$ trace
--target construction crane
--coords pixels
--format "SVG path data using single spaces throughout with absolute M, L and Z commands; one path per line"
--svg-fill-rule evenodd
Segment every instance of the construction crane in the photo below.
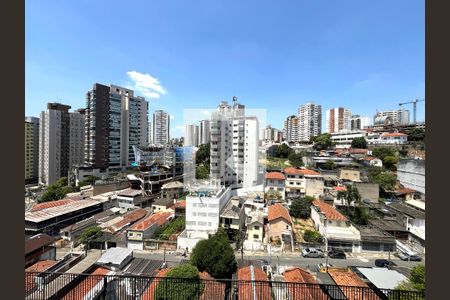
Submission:
M 400 107 L 405 104 L 411 104 L 412 102 L 413 106 L 413 123 L 416 124 L 417 124 L 416 121 L 416 110 L 417 102 L 425 101 L 425 99 L 415 99 L 415 100 L 407 102 L 401 103 L 399 103 L 399 105 Z

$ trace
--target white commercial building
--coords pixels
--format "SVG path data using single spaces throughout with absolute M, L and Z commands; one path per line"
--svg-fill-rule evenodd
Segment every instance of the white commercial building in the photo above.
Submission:
M 170 137 L 170 117 L 168 113 L 162 110 L 156 110 L 153 115 L 153 144 L 160 145 L 164 145 L 169 143 Z
M 322 114 L 322 110 L 321 106 L 314 103 L 307 103 L 298 108 L 298 116 L 299 122 L 298 135 L 299 141 L 310 141 L 311 136 L 318 136 L 321 132 Z
M 210 234 L 214 234 L 218 229 L 220 221 L 220 213 L 222 209 L 232 197 L 232 192 L 230 188 L 226 188 L 222 186 L 207 185 L 195 187 L 186 198 L 186 223 L 186 230 L 178 237 L 177 248 L 180 249 L 184 249 L 188 248 L 190 252 L 197 242 L 203 239 L 207 239 Z
M 326 131 L 329 133 L 334 133 L 342 131 L 350 130 L 351 126 L 351 110 L 345 108 L 339 107 L 335 108 L 327 109 L 326 114 Z
M 350 148 L 352 142 L 354 138 L 358 138 L 363 137 L 367 139 L 367 132 L 363 131 L 354 131 L 346 130 L 348 131 L 344 131 L 333 133 L 331 135 L 331 139 L 332 143 L 336 145 L 336 148 Z
M 82 164 L 83 160 L 84 146 L 84 126 L 82 126 L 83 119 L 83 115 L 78 112 L 69 113 L 70 106 L 57 103 L 48 103 L 46 111 L 41 112 L 40 117 L 39 140 L 39 183 L 49 185 L 55 183 L 59 178 L 68 176 L 70 167 L 76 164 Z
M 250 187 L 258 184 L 259 161 L 259 123 L 257 117 L 245 116 L 245 106 L 238 103 L 235 97 L 233 106 L 228 105 L 226 101 L 221 102 L 217 111 L 212 113 L 211 122 L 211 179 L 215 180 L 221 184 L 226 186 L 241 187 Z

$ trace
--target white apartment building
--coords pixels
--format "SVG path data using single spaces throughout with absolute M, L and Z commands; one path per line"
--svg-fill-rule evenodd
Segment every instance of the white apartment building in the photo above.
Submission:
M 225 101 L 220 104 L 217 111 L 212 113 L 211 122 L 211 179 L 218 181 L 222 185 L 236 187 L 250 187 L 258 184 L 259 154 L 259 123 L 257 117 L 245 116 L 245 106 L 238 103 L 236 98 L 234 98 L 234 103 L 232 107 Z
M 369 117 L 365 117 L 358 115 L 352 115 L 350 119 L 350 130 L 352 131 L 356 131 L 365 129 L 367 127 L 371 126 L 371 120 Z
M 352 142 L 354 138 L 358 138 L 363 137 L 367 139 L 367 132 L 362 130 L 356 131 L 346 130 L 348 131 L 344 131 L 333 133 L 331 135 L 331 141 L 335 144 L 337 149 L 343 149 L 350 148 Z
M 69 113 L 70 106 L 65 105 L 58 103 L 48 103 L 46 111 L 42 111 L 40 115 L 39 140 L 39 184 L 50 185 L 56 182 L 59 178 L 68 176 L 71 165 L 83 164 L 84 140 L 84 128 L 81 124 L 84 116 L 78 112 Z M 73 129 L 70 124 L 73 124 Z
M 346 131 L 351 129 L 351 110 L 345 108 L 339 107 L 335 108 L 327 109 L 326 114 L 326 131 L 329 133 L 334 133 L 342 131 Z
M 267 142 L 279 142 L 280 140 L 280 130 L 271 127 L 271 125 L 269 125 L 264 129 L 263 140 Z
M 298 109 L 298 117 L 299 121 L 298 130 L 298 141 L 309 141 L 312 136 L 318 136 L 322 132 L 321 128 L 322 118 L 322 110 L 321 106 L 311 102 L 301 106 Z
M 186 125 L 185 128 L 185 135 L 184 146 L 192 146 L 197 147 L 199 144 L 199 126 L 194 124 L 190 124 L 192 125 Z
M 153 144 L 160 145 L 164 145 L 169 143 L 170 137 L 170 115 L 166 112 L 162 110 L 156 110 L 153 115 Z
M 148 146 L 149 142 L 149 132 L 148 111 L 148 102 L 142 97 L 137 97 L 138 101 L 139 114 L 139 122 L 138 126 L 139 130 L 139 146 L 144 147 Z
M 299 140 L 299 119 L 297 116 L 293 115 L 288 117 L 287 118 L 284 123 L 283 136 L 284 140 L 288 142 L 298 142 Z
M 186 230 L 178 237 L 177 246 L 178 249 L 187 249 L 191 251 L 198 241 L 208 238 L 209 235 L 215 233 L 219 227 L 220 221 L 220 212 L 232 197 L 232 192 L 230 188 L 216 185 L 209 185 L 194 187 L 193 189 L 186 198 Z
M 374 120 L 378 117 L 389 117 L 392 121 L 394 126 L 395 125 L 408 125 L 410 122 L 410 117 L 409 110 L 399 109 L 400 110 L 381 111 L 377 111 L 375 115 L 374 116 Z
M 203 120 L 201 121 L 200 122 L 199 143 L 200 144 L 206 144 L 210 143 L 210 121 L 208 120 Z

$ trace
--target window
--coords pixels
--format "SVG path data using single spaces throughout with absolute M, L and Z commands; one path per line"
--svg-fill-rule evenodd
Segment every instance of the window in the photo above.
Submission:
M 259 230 L 261 228 L 258 226 L 254 226 L 254 230 Z
M 253 237 L 255 239 L 259 239 L 259 235 L 258 234 L 254 234 Z

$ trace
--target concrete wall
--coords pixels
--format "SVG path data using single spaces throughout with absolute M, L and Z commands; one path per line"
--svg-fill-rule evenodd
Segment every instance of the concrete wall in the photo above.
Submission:
M 284 219 L 280 218 L 278 219 L 273 221 L 269 223 L 270 238 L 271 237 L 278 237 L 281 239 L 282 232 L 283 233 L 287 231 L 291 231 L 292 228 Z
M 323 194 L 324 190 L 324 181 L 321 179 L 314 179 L 306 178 L 305 181 L 305 193 L 307 196 L 311 196 L 316 198 L 320 196 L 319 195 Z
M 397 177 L 401 184 L 408 188 L 413 189 L 425 194 L 425 160 L 405 159 L 399 161 L 397 168 Z
M 372 202 L 376 202 L 375 203 L 379 201 L 379 185 L 374 183 L 362 183 L 356 182 L 355 185 L 359 192 L 361 196 L 361 200 L 368 199 Z

